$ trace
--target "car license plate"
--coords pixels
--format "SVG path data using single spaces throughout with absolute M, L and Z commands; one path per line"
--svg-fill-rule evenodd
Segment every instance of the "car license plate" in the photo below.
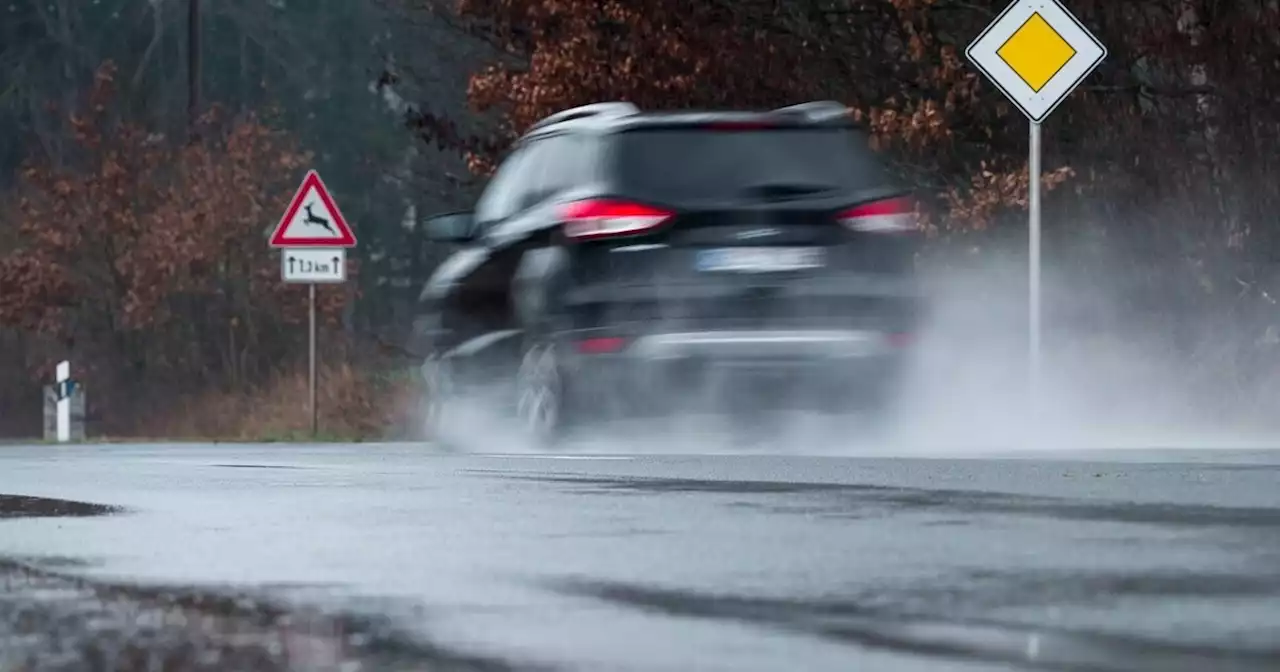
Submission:
M 744 247 L 740 248 L 719 248 L 699 251 L 696 261 L 698 270 L 708 272 L 743 272 L 748 273 L 779 272 L 818 268 L 824 266 L 824 257 L 822 248 L 800 247 L 785 248 L 779 247 Z

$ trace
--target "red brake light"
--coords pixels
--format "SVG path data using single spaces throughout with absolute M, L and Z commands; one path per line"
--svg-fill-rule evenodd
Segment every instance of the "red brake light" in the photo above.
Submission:
M 584 354 L 603 354 L 619 352 L 625 348 L 626 344 L 626 339 L 619 337 L 597 337 L 586 339 L 578 342 L 578 350 Z
M 654 229 L 672 217 L 673 213 L 646 205 L 615 200 L 585 200 L 566 204 L 561 210 L 564 234 L 571 239 L 587 239 L 631 235 Z
M 837 216 L 841 223 L 848 228 L 856 231 L 876 233 L 899 233 L 916 231 L 919 226 L 913 202 L 907 198 L 895 198 L 867 203 L 842 212 Z

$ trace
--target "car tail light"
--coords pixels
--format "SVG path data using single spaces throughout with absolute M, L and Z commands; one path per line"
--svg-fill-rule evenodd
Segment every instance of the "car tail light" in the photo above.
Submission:
M 579 351 L 583 354 L 605 354 L 618 352 L 624 349 L 626 345 L 626 339 L 619 337 L 595 337 L 579 341 L 577 345 Z
M 919 224 L 913 201 L 907 198 L 895 198 L 863 204 L 840 213 L 837 217 L 845 227 L 855 231 L 875 233 L 904 233 L 918 230 Z
M 622 201 L 593 199 L 573 202 L 562 207 L 561 214 L 565 236 L 574 239 L 587 239 L 631 235 L 654 229 L 671 218 L 674 213 L 646 205 Z

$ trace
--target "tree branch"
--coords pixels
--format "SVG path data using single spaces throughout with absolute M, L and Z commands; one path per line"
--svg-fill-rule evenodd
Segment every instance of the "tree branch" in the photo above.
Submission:
M 139 85 L 152 57 L 159 45 L 164 33 L 164 24 L 162 10 L 164 0 L 155 0 L 149 4 L 152 14 L 152 36 L 140 59 L 131 82 L 131 88 L 136 89 Z

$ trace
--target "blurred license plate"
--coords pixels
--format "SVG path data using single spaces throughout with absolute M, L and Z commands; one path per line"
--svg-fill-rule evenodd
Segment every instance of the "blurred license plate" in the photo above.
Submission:
M 703 250 L 699 251 L 696 261 L 697 269 L 701 271 L 740 272 L 777 272 L 818 268 L 824 266 L 824 257 L 822 248 L 801 247 L 797 248 L 763 247 L 746 247 L 742 248 L 723 248 Z

